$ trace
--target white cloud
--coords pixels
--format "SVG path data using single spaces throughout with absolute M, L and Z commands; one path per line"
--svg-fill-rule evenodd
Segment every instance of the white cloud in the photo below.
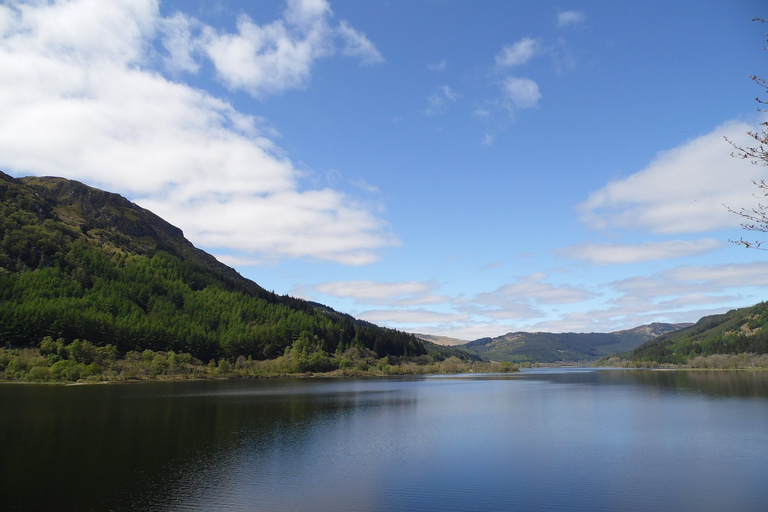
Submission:
M 460 322 L 466 320 L 467 316 L 462 314 L 444 313 L 420 309 L 410 310 L 374 310 L 363 312 L 358 316 L 362 319 L 370 322 L 388 325 L 415 324 L 432 324 L 437 323 Z
M 634 297 L 662 298 L 693 294 L 717 295 L 729 290 L 747 287 L 763 287 L 768 286 L 768 261 L 743 264 L 696 266 L 682 266 L 660 272 L 649 277 L 639 276 L 620 280 L 610 284 L 613 288 L 624 294 Z
M 183 71 L 193 73 L 197 73 L 201 65 L 195 60 L 194 53 L 199 49 L 192 32 L 194 28 L 200 25 L 196 20 L 189 18 L 181 13 L 176 13 L 168 18 L 161 20 L 160 27 L 164 35 L 162 44 L 168 54 L 164 59 L 165 67 L 173 72 Z
M 568 257 L 597 264 L 610 264 L 633 263 L 668 259 L 699 254 L 717 249 L 724 244 L 720 241 L 710 238 L 688 241 L 677 240 L 662 242 L 647 242 L 639 244 L 615 244 L 611 243 L 577 246 L 560 251 Z
M 415 281 L 404 282 L 384 283 L 369 281 L 346 281 L 344 282 L 332 282 L 316 284 L 311 288 L 316 292 L 340 298 L 350 298 L 361 304 L 370 304 L 383 305 L 394 308 L 402 308 L 412 306 L 432 304 L 448 304 L 452 302 L 451 298 L 445 296 L 433 294 L 434 283 Z
M 741 264 L 702 266 L 687 266 L 675 268 L 664 273 L 662 277 L 678 282 L 684 282 L 700 284 L 721 289 L 749 286 L 768 286 L 768 262 L 757 262 L 748 264 Z
M 558 13 L 557 20 L 557 25 L 559 29 L 566 26 L 579 24 L 583 22 L 586 18 L 585 14 L 581 11 L 562 11 Z
M 712 295 L 701 293 L 694 293 L 692 294 L 682 295 L 673 299 L 659 302 L 658 305 L 659 308 L 689 308 L 694 306 L 729 303 L 733 303 L 739 300 L 739 296 L 731 295 L 726 296 L 720 295 Z
M 342 50 L 342 54 L 346 56 L 359 58 L 365 64 L 373 64 L 383 62 L 384 58 L 369 39 L 363 34 L 353 28 L 345 21 L 341 21 L 338 28 L 338 32 L 344 42 Z
M 752 180 L 759 179 L 759 169 L 730 156 L 731 149 L 722 137 L 726 136 L 738 143 L 748 144 L 746 132 L 754 127 L 742 122 L 729 122 L 707 134 L 686 142 L 678 147 L 661 153 L 644 169 L 626 178 L 617 180 L 590 194 L 588 198 L 577 207 L 581 220 L 593 229 L 625 228 L 645 229 L 655 233 L 668 234 L 695 233 L 738 226 L 740 218 L 726 210 L 723 205 L 734 207 L 750 207 L 754 204 Z
M 337 297 L 360 299 L 366 300 L 375 299 L 394 299 L 401 298 L 405 296 L 422 295 L 428 293 L 433 289 L 433 285 L 423 282 L 416 281 L 387 283 L 379 283 L 371 281 L 347 281 L 343 282 L 335 282 L 321 283 L 313 286 L 313 289 L 318 292 Z
M 504 46 L 495 59 L 498 66 L 505 67 L 519 66 L 525 63 L 538 53 L 539 49 L 539 41 L 532 38 L 525 38 L 511 45 Z
M 163 34 L 169 60 L 176 60 L 180 70 L 195 71 L 184 43 L 192 23 L 177 16 L 162 18 L 154 0 L 112 1 L 79 0 L 55 3 L 15 3 L 0 10 L 0 112 L 0 167 L 14 174 L 58 175 L 122 193 L 182 228 L 194 243 L 212 248 L 259 252 L 258 258 L 312 257 L 348 264 L 362 264 L 377 260 L 376 249 L 398 243 L 384 222 L 366 206 L 333 189 L 301 190 L 301 174 L 268 137 L 275 132 L 260 129 L 261 120 L 236 111 L 229 103 L 185 84 L 169 80 L 150 68 L 152 43 Z M 285 16 L 305 33 L 323 10 L 324 3 L 291 2 Z M 290 51 L 285 57 L 288 68 L 296 62 Z
M 214 254 L 217 260 L 227 265 L 232 267 L 255 266 L 259 266 L 264 265 L 265 261 L 255 258 L 246 256 L 226 254 Z
M 311 66 L 315 60 L 332 52 L 331 36 L 326 17 L 331 10 L 312 10 L 295 16 L 290 14 L 293 10 L 289 8 L 285 16 L 297 24 L 290 27 L 283 19 L 264 26 L 257 25 L 244 13 L 237 20 L 237 34 L 219 33 L 210 27 L 206 27 L 202 44 L 205 51 L 214 64 L 221 79 L 230 89 L 242 89 L 255 96 L 278 93 L 288 89 L 304 87 L 309 78 Z
M 526 301 L 532 299 L 541 304 L 564 304 L 581 302 L 592 296 L 591 293 L 581 288 L 565 286 L 558 286 L 547 283 L 534 276 L 528 278 L 519 282 L 502 286 L 495 292 L 497 296 L 520 301 Z
M 326 0 L 289 0 L 282 18 L 265 25 L 257 25 L 244 13 L 237 19 L 237 33 L 221 33 L 210 27 L 205 27 L 199 45 L 215 65 L 219 78 L 230 88 L 244 90 L 256 97 L 280 93 L 286 90 L 305 87 L 309 79 L 313 63 L 318 59 L 336 53 L 336 38 L 342 40 L 341 55 L 358 58 L 365 64 L 381 63 L 384 59 L 370 40 L 343 20 L 336 26 L 331 25 L 332 10 Z
M 516 109 L 533 108 L 537 107 L 541 94 L 537 83 L 527 78 L 510 77 L 505 78 L 502 84 L 503 98 L 503 102 L 511 113 Z
M 594 294 L 582 288 L 565 285 L 555 285 L 545 281 L 548 277 L 543 274 L 533 274 L 519 279 L 515 282 L 501 286 L 494 291 L 481 293 L 476 296 L 467 304 L 462 307 L 478 315 L 495 318 L 518 319 L 535 318 L 543 315 L 540 305 L 557 305 L 578 303 L 591 298 Z

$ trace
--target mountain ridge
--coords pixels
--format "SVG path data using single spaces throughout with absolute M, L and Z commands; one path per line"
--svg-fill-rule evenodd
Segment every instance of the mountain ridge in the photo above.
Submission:
M 456 347 L 475 351 L 481 356 L 490 360 L 523 363 L 531 362 L 550 363 L 595 360 L 608 355 L 630 351 L 656 336 L 693 325 L 689 323 L 674 324 L 654 322 L 629 329 L 607 333 L 560 333 L 538 332 L 509 332 L 501 336 L 481 338 Z

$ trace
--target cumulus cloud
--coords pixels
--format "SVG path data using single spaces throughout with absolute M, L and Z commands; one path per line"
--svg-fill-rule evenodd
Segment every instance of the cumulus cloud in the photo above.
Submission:
M 695 233 L 739 226 L 740 218 L 726 210 L 725 206 L 751 208 L 754 204 L 752 180 L 759 179 L 759 169 L 730 156 L 730 148 L 723 140 L 724 135 L 739 144 L 749 144 L 746 132 L 755 128 L 745 123 L 733 121 L 720 126 L 713 131 L 660 154 L 644 169 L 625 178 L 614 181 L 592 193 L 577 208 L 582 222 L 594 229 L 629 228 L 648 230 L 654 233 L 667 234 Z
M 537 39 L 529 38 L 525 38 L 511 45 L 504 46 L 495 59 L 498 66 L 503 67 L 511 67 L 521 65 L 529 61 L 532 57 L 538 53 L 540 44 Z
M 581 11 L 575 11 L 572 10 L 568 11 L 562 11 L 558 13 L 557 18 L 557 24 L 558 28 L 561 28 L 572 25 L 576 25 L 582 23 L 586 18 L 585 14 Z
M 273 142 L 261 119 L 240 113 L 228 102 L 165 76 L 151 68 L 153 45 L 160 36 L 166 51 L 165 68 L 175 61 L 177 70 L 195 72 L 191 33 L 207 29 L 179 15 L 161 18 L 157 2 L 150 0 L 112 1 L 78 0 L 54 3 L 20 3 L 0 7 L 0 132 L 0 167 L 16 175 L 58 175 L 122 193 L 182 228 L 194 243 L 213 248 L 259 253 L 258 257 L 313 257 L 352 265 L 375 261 L 378 248 L 399 243 L 386 224 L 368 207 L 335 190 L 302 190 L 300 173 Z M 241 18 L 241 34 L 262 30 L 267 38 L 289 24 L 303 37 L 268 57 L 252 59 L 249 64 L 269 70 L 284 57 L 286 68 L 294 69 L 300 50 L 313 31 L 324 31 L 316 22 L 329 16 L 325 1 L 290 2 L 283 21 L 265 31 Z M 242 83 L 255 89 L 275 91 L 307 78 L 299 65 L 295 72 L 263 86 L 242 77 Z M 306 49 L 313 56 L 317 49 Z
M 612 264 L 633 263 L 668 259 L 701 254 L 722 247 L 723 242 L 710 238 L 690 241 L 678 240 L 660 242 L 646 242 L 639 244 L 618 244 L 610 243 L 576 246 L 560 251 L 567 257 L 597 264 Z
M 327 0 L 289 0 L 282 18 L 262 26 L 255 23 L 243 13 L 238 20 L 236 33 L 220 32 L 211 27 L 205 27 L 199 45 L 215 65 L 219 77 L 229 88 L 244 90 L 257 97 L 279 93 L 285 90 L 304 87 L 308 81 L 313 63 L 319 58 L 331 55 L 337 50 L 336 38 L 342 41 L 340 52 L 344 55 L 358 58 L 365 64 L 381 63 L 384 59 L 370 40 L 343 19 L 336 27 L 330 23 L 332 12 Z

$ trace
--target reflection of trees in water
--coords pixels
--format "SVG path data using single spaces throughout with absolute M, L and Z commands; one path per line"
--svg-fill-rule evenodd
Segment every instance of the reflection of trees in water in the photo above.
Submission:
M 194 494 L 194 486 L 216 486 L 228 477 L 230 465 L 241 462 L 242 453 L 252 454 L 288 443 L 302 443 L 315 432 L 317 425 L 337 415 L 351 415 L 361 408 L 383 406 L 407 407 L 415 399 L 403 393 L 382 394 L 371 391 L 354 392 L 322 393 L 322 382 L 269 381 L 219 381 L 127 384 L 99 386 L 0 386 L 0 436 L 4 440 L 0 468 L 7 510 L 153 510 L 163 504 L 171 509 L 181 489 Z
M 331 490 L 321 483 L 331 484 L 326 480 L 342 473 L 341 468 L 334 467 L 340 452 L 351 458 L 358 456 L 369 457 L 377 450 L 374 438 L 365 450 L 354 448 L 373 417 L 395 425 L 415 407 L 416 398 L 414 390 L 393 388 L 391 384 L 365 385 L 363 390 L 355 389 L 353 381 L 344 380 L 325 384 L 301 381 L 293 391 L 262 395 L 239 401 L 240 407 L 252 408 L 262 425 L 247 421 L 231 426 L 230 434 L 234 441 L 218 450 L 210 452 L 212 456 L 203 460 L 190 460 L 190 471 L 180 480 L 165 486 L 165 492 L 172 496 L 169 510 L 210 510 L 212 506 L 219 508 L 226 505 L 220 502 L 222 496 L 238 496 L 239 500 L 251 500 L 264 510 L 291 510 L 292 499 L 306 505 Z M 298 491 L 286 496 L 284 487 L 295 487 L 297 481 L 302 482 L 302 489 L 311 488 L 314 495 L 312 500 Z M 146 501 L 152 505 L 162 501 L 162 497 L 155 496 Z
M 768 398 L 768 371 L 762 370 L 656 370 L 634 369 L 609 369 L 611 370 L 555 371 L 538 374 L 532 373 L 520 374 L 521 378 L 547 381 L 566 384 L 623 385 L 638 385 L 655 387 L 661 389 L 693 392 L 710 395 L 720 396 Z
M 682 390 L 716 396 L 768 398 L 768 372 L 756 370 L 629 370 L 627 371 L 615 371 L 604 372 L 611 378 L 618 381 L 630 378 L 643 385 L 661 388 Z

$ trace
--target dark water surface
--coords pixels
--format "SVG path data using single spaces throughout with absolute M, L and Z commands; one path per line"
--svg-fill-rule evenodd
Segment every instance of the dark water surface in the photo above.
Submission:
M 520 374 L 405 378 L 173 382 L 82 386 L 0 385 L 0 510 L 147 511 L 536 511 L 541 510 L 586 511 L 665 510 L 686 511 L 768 511 L 768 372 L 711 372 L 559 369 L 525 371 Z

